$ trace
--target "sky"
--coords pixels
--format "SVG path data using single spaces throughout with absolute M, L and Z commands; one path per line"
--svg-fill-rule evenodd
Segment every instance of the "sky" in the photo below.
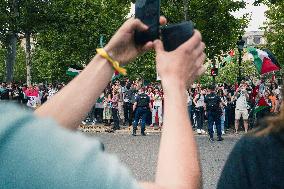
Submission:
M 234 16 L 239 17 L 243 15 L 243 14 L 250 13 L 252 19 L 248 27 L 247 29 L 246 27 L 246 31 L 257 31 L 261 30 L 258 28 L 263 26 L 263 22 L 267 19 L 266 18 L 264 14 L 264 13 L 267 9 L 267 6 L 263 5 L 259 6 L 254 6 L 251 4 L 255 1 L 253 0 L 245 0 L 249 3 L 246 8 L 247 9 L 243 9 L 237 12 L 233 13 Z M 134 14 L 135 10 L 135 7 L 133 3 L 131 7 L 131 13 L 128 15 Z
M 260 30 L 259 27 L 263 26 L 263 23 L 266 19 L 264 12 L 268 9 L 267 6 L 263 5 L 259 6 L 254 6 L 251 4 L 255 1 L 253 0 L 248 0 L 246 1 L 250 4 L 248 5 L 247 5 L 246 9 L 243 9 L 235 13 L 233 13 L 233 15 L 238 17 L 246 13 L 250 13 L 252 19 L 248 27 L 247 29 L 246 27 L 246 31 L 258 31 Z

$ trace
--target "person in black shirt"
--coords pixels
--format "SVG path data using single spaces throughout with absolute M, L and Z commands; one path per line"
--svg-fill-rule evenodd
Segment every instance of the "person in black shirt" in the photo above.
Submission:
M 222 141 L 223 140 L 222 136 L 221 127 L 221 114 L 222 116 L 221 102 L 222 102 L 220 97 L 216 94 L 215 93 L 215 85 L 214 87 L 213 85 L 209 87 L 210 93 L 205 97 L 205 101 L 208 120 L 208 130 L 210 138 L 211 143 L 212 142 L 214 141 L 213 134 L 214 133 L 213 128 L 214 123 L 215 123 L 217 131 L 218 139 L 218 141 Z
M 132 125 L 133 115 L 133 101 L 135 93 L 135 91 L 133 87 L 132 88 L 131 83 L 130 83 L 126 85 L 126 92 L 125 90 L 123 98 L 124 102 L 124 112 L 125 124 L 127 121 L 130 127 Z
M 266 118 L 258 128 L 241 139 L 235 146 L 228 158 L 219 180 L 217 188 L 220 189 L 284 189 L 284 108 L 282 105 L 281 112 L 278 116 Z
M 3 81 L 2 86 L 0 92 L 0 99 L 3 100 L 9 100 L 10 98 L 10 89 L 8 88 L 6 83 L 4 82 Z
M 135 111 L 135 117 L 133 125 L 133 136 L 136 136 L 136 132 L 138 123 L 140 118 L 142 118 L 141 123 L 141 135 L 143 136 L 147 135 L 145 133 L 145 126 L 148 113 L 149 110 L 152 111 L 151 109 L 152 109 L 150 101 L 150 97 L 146 94 L 144 89 L 142 87 L 139 91 L 139 95 L 137 97 L 135 102 L 133 106 L 133 111 Z

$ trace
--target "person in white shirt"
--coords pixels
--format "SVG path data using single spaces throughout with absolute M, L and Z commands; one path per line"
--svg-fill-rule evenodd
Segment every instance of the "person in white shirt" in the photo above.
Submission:
M 152 120 L 152 124 L 156 123 L 156 114 L 158 114 L 159 123 L 159 127 L 163 126 L 162 125 L 162 101 L 163 97 L 161 93 L 158 88 L 155 88 L 153 98 L 154 102 L 153 103 Z
M 204 118 L 204 113 L 205 101 L 204 103 L 205 95 L 206 92 L 203 88 L 195 97 L 193 100 L 193 102 L 195 106 L 195 111 L 197 127 L 197 133 L 199 134 L 203 134 L 207 133 L 203 130 Z
M 236 99 L 235 117 L 235 132 L 238 133 L 239 123 L 240 118 L 242 117 L 244 121 L 245 134 L 248 130 L 248 116 L 249 118 L 248 109 L 248 105 L 247 101 L 249 97 L 249 96 L 244 85 L 241 84 L 239 88 L 236 91 L 235 95 L 234 96 L 235 101 Z

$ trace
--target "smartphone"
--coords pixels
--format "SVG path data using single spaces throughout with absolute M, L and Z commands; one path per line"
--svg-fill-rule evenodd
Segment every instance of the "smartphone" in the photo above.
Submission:
M 136 18 L 140 19 L 143 23 L 150 27 L 149 28 L 146 32 L 135 31 L 135 36 L 134 36 L 136 44 L 144 44 L 150 41 L 154 41 L 154 40 L 159 38 L 159 34 L 160 26 L 159 22 L 160 16 L 160 0 L 136 0 L 135 7 L 135 18 Z
M 188 21 L 180 23 L 164 26 L 161 30 L 161 34 L 165 50 L 168 51 L 173 51 L 186 41 L 193 36 L 194 32 L 194 25 L 192 21 Z

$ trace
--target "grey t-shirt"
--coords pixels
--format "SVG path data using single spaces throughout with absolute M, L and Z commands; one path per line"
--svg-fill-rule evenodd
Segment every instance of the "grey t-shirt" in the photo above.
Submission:
M 20 188 L 25 189 L 37 189 L 41 188 L 60 189 L 83 189 L 87 188 L 110 189 L 135 189 L 139 188 L 138 184 L 125 167 L 120 163 L 116 157 L 103 152 L 101 143 L 97 140 L 83 135 L 83 134 L 70 131 L 63 128 L 59 127 L 57 123 L 50 119 L 42 119 L 38 118 L 31 112 L 24 111 L 15 106 L 0 103 L 0 189 L 11 188 L 16 189 Z

